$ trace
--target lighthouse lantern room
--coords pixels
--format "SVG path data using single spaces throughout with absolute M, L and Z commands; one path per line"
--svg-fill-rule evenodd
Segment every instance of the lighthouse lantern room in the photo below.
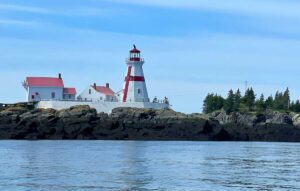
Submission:
M 124 82 L 122 101 L 125 102 L 149 102 L 149 99 L 146 85 L 143 71 L 143 67 L 144 61 L 141 57 L 140 55 L 140 51 L 137 49 L 135 45 L 134 44 L 134 48 L 130 51 L 129 58 L 126 63 L 127 65 L 127 72 L 125 78 L 125 84 Z

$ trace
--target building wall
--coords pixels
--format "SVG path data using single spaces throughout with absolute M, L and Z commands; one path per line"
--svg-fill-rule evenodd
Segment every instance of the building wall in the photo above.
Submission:
M 28 87 L 27 99 L 29 102 L 34 101 L 46 100 L 53 99 L 52 97 L 52 93 L 55 93 L 55 97 L 54 100 L 62 100 L 63 98 L 63 88 L 61 87 Z M 35 98 L 33 99 L 32 100 L 32 96 L 33 94 Z M 38 93 L 38 95 L 35 94 Z
M 93 87 L 89 86 L 77 97 L 79 98 L 83 101 L 87 100 L 88 101 L 98 102 L 99 101 L 117 101 L 117 98 L 114 96 L 106 95 L 99 92 L 94 89 Z M 89 93 L 91 90 L 91 94 Z
M 127 98 L 127 102 L 149 102 L 149 99 L 147 91 L 145 82 L 135 82 L 131 81 L 130 83 L 129 81 L 128 93 Z
M 37 108 L 43 108 L 45 109 L 50 108 L 58 110 L 70 108 L 70 107 L 80 105 L 88 105 L 92 108 L 96 109 L 98 113 L 103 112 L 107 113 L 111 113 L 114 108 L 123 107 L 143 108 L 163 109 L 168 108 L 170 107 L 166 104 L 162 103 L 148 103 L 138 102 L 134 103 L 112 102 L 104 102 L 102 101 L 96 102 L 76 101 L 41 101 L 37 104 Z
M 76 98 L 76 96 L 71 94 L 63 94 L 63 99 L 66 100 L 75 100 Z

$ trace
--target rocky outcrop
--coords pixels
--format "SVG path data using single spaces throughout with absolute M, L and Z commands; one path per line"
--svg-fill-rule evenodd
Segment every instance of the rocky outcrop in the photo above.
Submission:
M 293 114 L 281 113 L 277 111 L 267 110 L 266 112 L 255 115 L 256 114 L 250 114 L 232 113 L 228 114 L 227 115 L 225 111 L 220 111 L 210 114 L 210 118 L 216 120 L 222 125 L 229 124 L 233 124 L 245 126 L 253 126 L 269 124 L 289 125 L 293 125 L 297 126 L 300 122 L 300 115 L 298 114 Z
M 227 141 L 300 141 L 300 117 L 297 113 L 292 115 L 269 111 L 263 114 L 257 115 L 249 115 L 234 113 L 228 115 L 222 111 L 214 113 L 210 115 L 196 114 L 192 114 L 188 115 L 170 110 L 137 109 L 135 108 L 120 108 L 114 109 L 110 115 L 103 113 L 97 113 L 95 109 L 92 109 L 88 106 L 78 106 L 63 110 L 58 111 L 51 109 L 35 109 L 22 104 L 1 108 L 0 113 L 0 139 L 90 139 L 113 140 L 176 140 Z

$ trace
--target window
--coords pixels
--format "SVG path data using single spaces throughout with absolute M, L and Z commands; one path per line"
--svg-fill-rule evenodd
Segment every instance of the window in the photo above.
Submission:
M 55 97 L 55 92 L 52 92 L 51 94 L 51 98 L 54 99 Z
M 69 99 L 73 98 L 72 97 L 69 93 Z
M 141 92 L 141 89 L 138 89 L 138 94 L 142 93 Z
M 89 94 L 91 94 L 91 89 L 89 89 Z

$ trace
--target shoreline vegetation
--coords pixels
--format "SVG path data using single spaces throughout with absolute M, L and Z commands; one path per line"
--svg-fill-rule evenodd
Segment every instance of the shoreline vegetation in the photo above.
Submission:
M 227 112 L 223 109 L 214 110 L 208 114 L 197 113 L 191 114 L 186 114 L 174 111 L 169 109 L 163 110 L 128 108 L 117 108 L 113 110 L 111 114 L 101 113 L 97 113 L 96 110 L 87 106 L 77 106 L 58 111 L 51 109 L 36 109 L 33 104 L 23 103 L 18 103 L 0 107 L 0 139 L 11 139 L 40 140 L 44 139 L 55 140 L 75 140 L 138 140 L 187 141 L 261 141 L 300 142 L 300 114 L 293 112 L 284 112 L 268 109 L 256 113 L 255 107 L 249 112 Z
M 242 97 L 241 93 L 239 89 L 235 92 L 231 89 L 228 93 L 227 97 L 225 98 L 217 94 L 212 93 L 207 95 L 204 100 L 203 107 L 203 112 L 207 114 L 220 110 L 224 110 L 228 114 L 232 112 L 237 112 L 245 114 L 250 114 L 248 113 L 257 114 L 263 113 L 269 110 L 276 111 L 284 113 L 295 112 L 300 112 L 300 100 L 291 101 L 290 96 L 290 92 L 288 88 L 283 92 L 277 91 L 274 97 L 271 94 L 269 97 L 265 98 L 264 94 L 261 94 L 258 98 L 257 96 L 252 88 L 248 88 Z

